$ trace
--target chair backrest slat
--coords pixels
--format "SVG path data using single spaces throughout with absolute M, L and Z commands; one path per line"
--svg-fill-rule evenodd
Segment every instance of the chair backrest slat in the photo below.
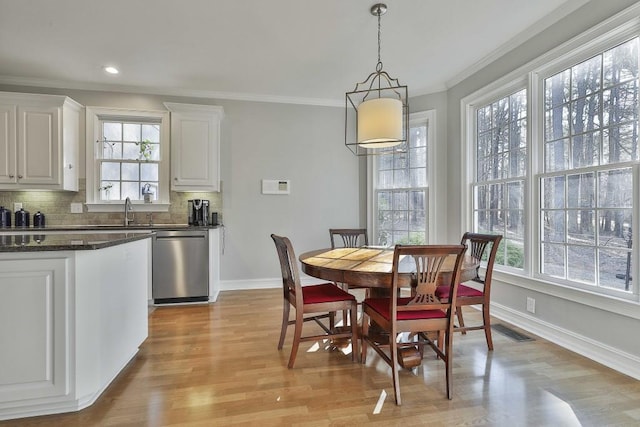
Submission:
M 491 248 L 486 261 L 485 277 L 481 278 L 479 274 L 480 264 L 476 270 L 476 276 L 473 280 L 480 283 L 486 284 L 490 284 L 494 265 L 502 235 L 497 235 L 467 232 L 462 236 L 461 244 L 468 245 L 469 254 L 480 262 L 490 244 Z
M 394 250 L 391 306 L 390 309 L 392 316 L 396 316 L 398 311 L 408 311 L 440 309 L 448 312 L 455 304 L 455 299 L 463 256 L 466 249 L 465 245 L 411 245 L 407 246 L 397 245 Z M 400 289 L 399 285 L 400 263 L 403 257 L 412 257 L 416 266 L 414 276 L 416 285 L 412 289 L 412 299 L 408 304 L 398 306 L 397 301 Z M 450 286 L 450 294 L 455 296 L 448 300 L 440 301 L 435 295 L 436 290 L 443 265 L 448 257 L 455 257 L 455 263 L 446 285 Z
M 342 247 L 353 248 L 364 246 L 368 245 L 367 229 L 329 229 L 331 244 L 331 248 L 334 249 L 336 248 L 336 238 L 337 236 L 341 237 L 342 241 Z

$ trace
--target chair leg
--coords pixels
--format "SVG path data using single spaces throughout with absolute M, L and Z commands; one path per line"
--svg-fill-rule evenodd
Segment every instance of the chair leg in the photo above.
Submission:
M 491 351 L 493 350 L 492 334 L 491 329 L 490 319 L 489 304 L 485 303 L 483 306 L 483 322 L 486 340 L 487 342 L 488 350 Z
M 348 310 L 342 310 L 342 325 L 343 327 L 347 327 L 348 325 L 348 320 L 347 322 L 348 314 Z M 340 283 L 340 288 L 345 291 L 348 292 L 348 284 L 344 283 Z
M 342 310 L 342 317 L 343 327 L 346 327 L 348 324 L 347 320 L 348 316 L 348 310 Z M 336 285 L 336 286 L 345 291 L 348 292 L 349 288 L 347 283 L 332 282 Z M 333 325 L 330 324 L 330 329 L 334 330 L 333 329 Z
M 367 346 L 368 344 L 365 338 L 369 336 L 369 321 L 370 323 L 369 317 L 363 310 L 362 325 L 362 332 L 360 342 L 360 348 L 361 354 L 360 359 L 362 364 L 366 364 Z
M 280 337 L 278 345 L 278 350 L 281 350 L 283 346 L 284 342 L 289 319 L 290 305 L 289 301 L 285 300 L 284 299 L 283 312 L 283 317 Z
M 457 306 L 456 309 L 456 314 L 458 321 L 459 326 L 460 328 L 464 328 L 464 323 L 462 310 L 462 306 Z M 463 333 L 461 334 L 466 334 L 466 330 L 463 329 L 461 332 Z
M 437 341 L 437 346 L 440 351 L 444 353 L 444 348 L 446 340 L 444 331 L 439 331 L 437 332 L 438 336 Z
M 445 346 L 446 350 L 444 359 L 446 371 L 446 387 L 447 397 L 450 401 L 452 398 L 452 339 L 452 335 L 448 330 L 445 334 Z
M 359 361 L 360 359 L 358 330 L 357 317 L 357 303 L 354 302 L 351 307 L 350 312 L 351 331 L 352 335 L 351 339 L 352 345 L 352 361 Z
M 288 364 L 289 369 L 293 368 L 301 338 L 304 319 L 303 318 L 303 314 L 301 310 L 296 310 L 296 318 L 295 325 L 294 334 L 291 352 L 290 357 Z
M 395 334 L 389 334 L 389 343 L 391 363 L 391 367 L 392 371 L 394 392 L 396 405 L 400 406 L 401 404 L 398 363 L 397 343 Z

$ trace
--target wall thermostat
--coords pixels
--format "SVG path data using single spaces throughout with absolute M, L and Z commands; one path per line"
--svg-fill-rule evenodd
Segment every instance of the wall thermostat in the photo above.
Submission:
M 290 180 L 278 180 L 262 179 L 262 194 L 290 194 Z

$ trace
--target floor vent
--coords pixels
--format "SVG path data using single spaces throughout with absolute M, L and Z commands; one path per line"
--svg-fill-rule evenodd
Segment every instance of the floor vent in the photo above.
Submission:
M 533 341 L 534 339 L 528 336 L 514 330 L 502 324 L 495 324 L 491 326 L 493 330 L 513 339 L 520 342 L 527 341 Z

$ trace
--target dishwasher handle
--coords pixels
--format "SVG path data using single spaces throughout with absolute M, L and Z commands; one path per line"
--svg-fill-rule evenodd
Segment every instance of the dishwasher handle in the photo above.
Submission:
M 156 235 L 156 239 L 160 240 L 163 239 L 206 239 L 207 236 L 203 235 L 172 235 L 164 236 Z
M 186 231 L 183 230 L 179 231 L 156 231 L 156 239 L 182 239 L 186 238 L 207 239 L 208 235 L 207 231 Z

